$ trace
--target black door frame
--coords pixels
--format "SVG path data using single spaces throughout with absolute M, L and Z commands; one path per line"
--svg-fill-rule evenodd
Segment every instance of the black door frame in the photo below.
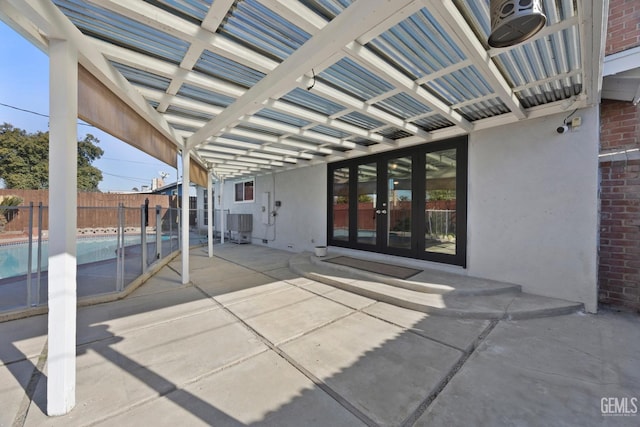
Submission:
M 450 264 L 466 267 L 467 227 L 467 189 L 468 159 L 468 140 L 467 135 L 447 140 L 345 160 L 328 164 L 327 183 L 327 241 L 329 245 L 418 259 Z M 357 243 L 357 203 L 352 203 L 357 197 L 357 165 L 376 162 L 378 172 L 377 179 L 377 209 L 381 209 L 382 195 L 386 203 L 388 199 L 387 166 L 388 161 L 400 157 L 412 157 L 412 209 L 411 234 L 414 238 L 410 249 L 387 247 L 382 241 L 387 238 L 386 221 L 376 220 L 377 242 L 373 245 Z M 456 148 L 456 254 L 426 252 L 424 238 L 416 238 L 425 235 L 426 227 L 425 221 L 416 220 L 424 217 L 425 195 L 425 173 L 426 153 Z M 334 170 L 349 168 L 349 240 L 333 239 L 333 182 Z

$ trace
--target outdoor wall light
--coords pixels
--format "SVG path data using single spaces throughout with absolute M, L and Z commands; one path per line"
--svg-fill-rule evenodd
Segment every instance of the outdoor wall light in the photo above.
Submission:
M 490 0 L 491 29 L 491 33 L 488 39 L 488 43 L 491 47 L 500 48 L 512 46 L 525 41 L 533 36 L 545 26 L 546 22 L 546 17 L 543 12 L 542 5 L 542 0 Z

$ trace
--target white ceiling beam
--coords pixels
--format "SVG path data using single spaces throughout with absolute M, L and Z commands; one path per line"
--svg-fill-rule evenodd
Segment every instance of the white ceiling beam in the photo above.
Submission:
M 457 8 L 451 0 L 424 0 L 425 5 L 445 29 L 456 44 L 473 63 L 483 77 L 488 83 L 496 94 L 518 119 L 526 119 L 526 112 L 512 89 L 478 39 L 473 31 Z
M 373 69 L 376 73 L 394 85 L 402 87 L 406 93 L 410 95 L 418 101 L 423 103 L 446 117 L 453 123 L 469 132 L 473 130 L 473 125 L 464 118 L 457 112 L 433 95 L 428 92 L 409 78 L 394 68 L 385 61 L 364 46 L 356 42 L 348 44 L 345 50 L 352 55 L 353 58 L 358 60 L 369 69 Z
M 221 114 L 211 121 L 187 141 L 189 147 L 195 147 L 243 115 L 250 114 L 260 109 L 263 102 L 274 95 L 290 89 L 296 86 L 296 80 L 307 72 L 321 63 L 327 57 L 342 49 L 345 45 L 365 32 L 377 27 L 390 15 L 414 2 L 410 0 L 397 0 L 393 2 L 382 0 L 360 0 L 352 4 L 266 76 L 232 104 Z
M 50 25 L 36 13 L 25 3 L 21 1 L 16 3 L 20 6 L 20 10 L 16 8 L 9 1 L 0 1 L 0 19 L 29 41 L 40 50 L 46 54 L 48 51 L 48 40 L 42 34 L 37 24 L 37 20 L 41 20 L 43 25 Z
M 265 73 L 275 68 L 277 62 L 258 54 L 247 48 L 231 41 L 195 24 L 186 21 L 172 14 L 145 2 L 126 0 L 85 0 L 102 8 L 115 12 L 133 20 L 140 22 L 153 28 L 157 28 L 170 35 L 192 44 L 201 45 L 205 49 L 218 53 Z
M 573 31 L 580 31 L 581 53 L 584 86 L 583 91 L 587 97 L 586 102 L 590 105 L 595 105 L 600 103 L 601 97 L 604 57 L 607 32 L 607 23 L 609 7 L 609 0 L 604 0 L 600 1 L 584 1 L 578 3 L 578 16 L 583 25 L 579 25 L 579 30 Z M 571 6 L 571 2 L 568 3 L 565 7 Z
M 201 27 L 213 33 L 215 33 L 223 21 L 229 11 L 234 4 L 236 0 L 217 0 L 214 1 L 201 24 Z
M 193 111 L 214 115 L 219 114 L 223 109 L 219 107 L 188 99 L 183 97 L 176 96 L 171 98 L 171 105 Z M 249 131 L 243 129 L 231 128 L 226 132 L 229 133 L 247 137 L 268 143 L 277 143 L 286 144 L 287 137 L 281 137 Z M 193 127 L 199 127 L 207 121 L 201 120 L 184 118 L 180 116 L 170 115 L 172 123 L 182 124 Z M 140 90 L 144 97 L 152 101 L 157 101 L 163 97 L 163 92 L 148 88 L 141 87 Z M 268 119 L 261 119 L 260 125 L 275 130 L 283 131 L 282 123 Z M 334 145 L 339 144 L 344 146 L 344 142 L 336 139 Z M 293 128 L 286 127 L 284 131 L 292 130 Z M 328 142 L 323 137 L 322 143 Z M 317 133 L 325 138 L 327 135 Z M 308 134 L 303 136 L 308 137 Z M 190 133 L 187 137 L 192 135 Z
M 395 85 L 398 88 L 366 102 L 372 104 L 402 91 L 402 89 L 417 100 L 426 104 L 431 108 L 448 117 L 450 121 L 468 131 L 472 130 L 473 126 L 458 113 L 402 74 L 377 55 L 363 45 L 374 37 L 400 22 L 419 10 L 423 6 L 419 1 L 402 9 L 401 13 L 395 13 L 386 20 L 370 30 L 367 34 L 345 46 L 344 51 L 367 68 L 374 71 L 377 75 Z M 315 19 L 316 14 L 305 7 L 297 3 L 281 0 L 263 0 L 262 3 L 275 8 L 280 13 L 287 13 L 287 18 L 292 19 L 298 15 L 296 23 L 309 33 L 314 34 L 323 29 L 326 24 L 324 20 Z M 414 129 L 409 126 L 400 128 L 416 135 L 428 138 L 428 133 L 421 133 L 417 127 Z
M 330 127 L 349 133 L 354 136 L 358 136 L 379 143 L 391 145 L 396 142 L 379 134 L 374 133 L 365 129 L 355 126 L 335 118 L 331 118 L 315 112 L 297 107 L 285 101 L 270 99 L 265 106 L 269 107 L 284 113 L 306 120 L 310 121 L 317 125 L 322 125 Z
M 377 107 L 357 99 L 349 96 L 342 92 L 326 84 L 317 81 L 312 90 L 323 97 L 348 107 L 352 111 L 356 111 L 373 118 L 387 125 L 396 127 L 423 138 L 427 140 L 431 139 L 429 133 L 412 124 L 384 111 Z M 301 82 L 300 87 L 307 87 L 312 83 L 311 79 L 305 77 Z
M 153 73 L 168 78 L 173 78 L 177 73 L 185 72 L 184 82 L 203 89 L 216 92 L 231 97 L 238 98 L 245 93 L 245 89 L 224 81 L 192 71 L 183 71 L 178 66 L 121 47 L 115 46 L 99 40 L 94 39 L 96 46 L 107 57 L 116 62 Z M 324 96 L 342 105 L 347 105 L 350 109 L 336 115 L 345 114 L 352 111 L 357 111 L 370 116 L 389 125 L 394 126 L 428 139 L 428 133 L 420 130 L 417 126 L 405 123 L 400 119 L 366 103 L 320 83 L 316 83 L 312 90 L 318 91 Z M 395 141 L 367 130 L 350 125 L 335 118 L 326 119 L 326 115 L 321 117 L 325 117 L 324 124 L 369 140 L 373 142 L 394 145 Z M 281 101 L 277 103 L 270 99 L 264 104 L 301 118 L 309 118 L 309 111 L 300 107 L 290 106 L 284 108 L 285 103 Z M 311 85 L 312 81 L 309 77 L 304 77 L 298 86 L 306 88 Z M 155 98 L 158 103 L 166 102 L 166 98 L 159 98 Z M 139 89 L 144 92 L 146 88 Z

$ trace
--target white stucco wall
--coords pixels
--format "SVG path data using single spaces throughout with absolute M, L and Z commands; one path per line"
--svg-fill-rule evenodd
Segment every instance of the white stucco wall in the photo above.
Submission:
M 248 203 L 234 203 L 234 181 L 226 182 L 224 190 L 224 209 L 229 209 L 231 213 L 253 213 L 253 222 L 252 243 L 297 252 L 313 250 L 314 246 L 321 244 L 326 244 L 326 199 L 327 195 L 326 172 L 326 165 L 317 165 L 269 175 L 255 177 L 255 201 Z M 277 211 L 277 216 L 271 217 L 269 225 L 263 224 L 261 215 L 262 197 L 263 192 L 270 192 L 270 202 L 269 211 Z M 282 205 L 277 209 L 274 201 L 280 201 Z M 220 209 L 217 195 L 216 197 L 216 209 Z M 268 241 L 263 244 L 263 239 Z
M 519 284 L 525 292 L 583 302 L 589 312 L 597 308 L 597 208 L 599 120 L 597 107 L 576 112 L 584 122 L 578 130 L 560 135 L 555 131 L 570 111 L 565 114 L 530 120 L 497 128 L 474 132 L 469 138 L 468 255 L 467 269 L 460 273 Z M 233 203 L 233 181 L 226 183 L 224 191 L 224 208 L 234 213 L 252 213 L 254 217 L 253 244 L 263 244 L 262 239 L 268 240 L 267 246 L 296 252 L 311 250 L 318 244 L 326 244 L 326 165 L 318 165 L 256 178 L 256 201 L 252 203 Z M 260 218 L 261 194 L 266 191 L 271 192 L 270 211 L 276 199 L 283 202 L 273 225 L 264 226 Z M 220 208 L 216 195 L 216 209 Z M 443 270 L 452 268 L 442 264 Z M 429 268 L 439 264 L 428 263 Z
M 597 215 L 599 116 L 597 107 L 578 111 L 575 115 L 582 116 L 583 124 L 578 130 L 559 135 L 556 130 L 568 114 L 547 117 L 478 132 L 470 135 L 469 144 L 468 253 L 468 274 L 520 284 L 526 292 L 583 302 L 588 311 L 595 311 L 597 306 Z

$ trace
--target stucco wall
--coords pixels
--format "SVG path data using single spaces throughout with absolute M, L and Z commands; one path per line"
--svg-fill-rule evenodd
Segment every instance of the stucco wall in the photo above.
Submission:
M 255 177 L 255 201 L 247 203 L 234 203 L 233 198 L 234 181 L 227 182 L 224 189 L 224 209 L 229 209 L 231 213 L 253 213 L 253 224 L 252 243 L 295 252 L 309 251 L 319 244 L 326 244 L 326 165 L 316 165 L 295 170 L 282 172 L 271 175 Z M 262 197 L 263 192 L 270 192 L 270 202 L 269 211 L 276 211 L 277 215 L 270 218 L 270 225 L 263 224 L 261 215 Z M 281 201 L 281 207 L 275 208 L 275 201 Z M 217 195 L 216 197 L 216 209 L 220 209 Z M 220 194 L 218 189 L 215 194 Z M 268 241 L 263 244 L 263 239 Z
M 521 284 L 526 292 L 584 302 L 589 311 L 596 311 L 598 144 L 598 108 L 578 111 L 584 122 L 578 130 L 560 135 L 555 130 L 569 113 L 477 132 L 469 137 L 468 267 L 464 274 Z M 326 165 L 320 165 L 256 178 L 256 201 L 252 203 L 233 203 L 233 181 L 226 184 L 224 192 L 225 208 L 234 213 L 252 213 L 254 217 L 253 244 L 263 244 L 261 239 L 267 239 L 270 247 L 298 252 L 311 249 L 318 243 L 326 244 Z M 261 194 L 266 191 L 271 193 L 271 210 L 275 200 L 283 201 L 273 226 L 264 226 L 260 219 Z
M 596 311 L 597 289 L 596 278 L 598 158 L 598 108 L 591 108 L 575 113 L 583 118 L 583 124 L 578 130 L 560 135 L 554 129 L 563 122 L 565 115 L 552 116 L 474 133 L 470 136 L 469 151 L 468 253 L 468 274 L 520 284 L 526 292 L 584 302 L 588 311 Z

